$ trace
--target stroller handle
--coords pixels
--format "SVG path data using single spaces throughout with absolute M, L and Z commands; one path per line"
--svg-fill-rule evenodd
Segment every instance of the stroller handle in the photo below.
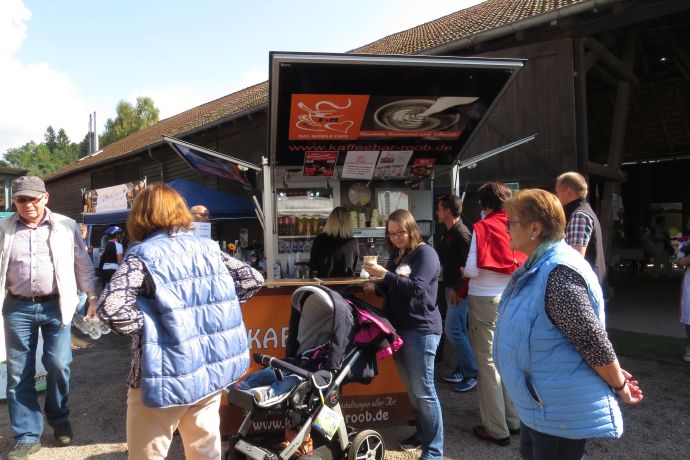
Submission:
M 255 362 L 264 366 L 286 371 L 303 378 L 307 380 L 311 378 L 312 373 L 292 364 L 271 356 L 258 353 L 254 353 L 253 358 Z

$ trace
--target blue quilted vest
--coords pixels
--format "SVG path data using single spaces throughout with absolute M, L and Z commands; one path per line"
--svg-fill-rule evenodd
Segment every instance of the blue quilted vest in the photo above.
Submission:
M 548 276 L 557 265 L 566 265 L 582 275 L 587 284 L 590 302 L 601 323 L 605 324 L 603 295 L 597 278 L 585 259 L 562 240 L 549 250 L 524 274 L 506 287 L 499 305 L 499 315 L 495 332 L 493 355 L 504 385 L 509 394 L 522 422 L 536 431 L 569 439 L 583 439 L 595 437 L 621 437 L 623 430 L 622 416 L 615 395 L 603 379 L 585 363 L 580 354 L 562 332 L 550 322 L 545 311 L 545 294 Z
M 155 285 L 155 296 L 151 299 L 140 296 L 136 303 L 144 315 L 141 387 L 143 403 L 151 407 L 164 407 L 194 403 L 218 391 L 235 381 L 245 373 L 249 366 L 249 357 L 246 333 L 234 287 L 234 282 L 221 258 L 218 245 L 209 239 L 196 238 L 192 233 L 181 232 L 171 237 L 164 230 L 153 234 L 143 242 L 130 248 L 128 253 L 133 253 L 143 262 Z

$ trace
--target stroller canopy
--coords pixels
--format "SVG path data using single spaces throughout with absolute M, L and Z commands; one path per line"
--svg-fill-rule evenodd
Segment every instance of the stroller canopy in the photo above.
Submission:
M 354 322 L 351 305 L 336 292 L 322 286 L 313 285 L 300 287 L 293 294 L 291 299 L 292 307 L 286 350 L 288 358 L 293 357 L 307 350 L 327 343 L 329 347 L 329 355 L 324 367 L 328 370 L 335 370 L 340 367 L 354 332 Z

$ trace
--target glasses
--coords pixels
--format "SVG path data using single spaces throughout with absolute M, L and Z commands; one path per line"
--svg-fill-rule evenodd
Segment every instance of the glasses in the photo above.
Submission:
M 22 204 L 30 203 L 35 204 L 39 202 L 44 196 L 45 195 L 39 195 L 41 196 L 35 198 L 33 197 L 20 196 L 15 198 L 15 203 L 24 205 Z
M 407 234 L 407 232 L 403 231 L 399 231 L 401 232 L 386 232 L 386 237 L 391 238 L 400 238 Z
M 507 220 L 506 231 L 510 232 L 511 228 L 512 225 L 521 223 L 521 221 L 517 220 L 511 220 L 509 219 Z

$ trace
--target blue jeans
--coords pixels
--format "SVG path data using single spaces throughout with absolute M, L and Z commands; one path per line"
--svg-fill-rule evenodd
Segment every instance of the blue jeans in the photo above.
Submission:
M 242 381 L 236 384 L 236 388 L 243 390 L 264 386 L 270 386 L 270 398 L 290 392 L 295 386 L 303 380 L 303 379 L 295 375 L 283 371 L 284 375 L 284 380 L 277 380 L 274 369 L 270 367 L 265 368 L 254 372 Z
M 396 367 L 403 383 L 407 389 L 410 400 L 416 414 L 416 431 L 415 436 L 422 446 L 422 460 L 442 460 L 444 437 L 441 405 L 436 392 L 434 377 L 434 365 L 436 352 L 441 336 L 437 334 L 397 330 L 405 344 L 394 356 Z
M 468 299 L 461 299 L 459 303 L 452 303 L 449 299 L 449 293 L 453 290 L 446 287 L 445 292 L 447 304 L 447 309 L 445 321 L 445 334 L 456 350 L 458 357 L 458 361 L 456 370 L 460 372 L 464 378 L 477 378 L 477 366 L 472 349 L 470 344 L 467 325 L 468 317 Z
M 42 361 L 47 372 L 47 387 L 44 408 L 47 421 L 51 425 L 68 420 L 69 414 L 67 403 L 69 388 L 70 366 L 72 360 L 71 341 L 71 325 L 62 325 L 58 299 L 54 299 L 36 304 L 8 295 L 3 306 L 5 341 L 7 353 L 7 399 L 10 419 L 17 443 L 37 443 L 43 431 L 43 420 L 34 383 L 38 337 L 40 328 L 43 337 L 44 349 Z
M 554 436 L 539 432 L 530 428 L 521 422 L 520 431 L 520 452 L 523 459 L 534 460 L 579 460 L 584 458 L 584 454 L 586 439 L 571 439 Z
M 78 294 L 78 299 L 79 299 L 75 313 L 76 314 L 81 316 L 85 316 L 87 311 L 87 295 L 84 291 L 79 291 Z

